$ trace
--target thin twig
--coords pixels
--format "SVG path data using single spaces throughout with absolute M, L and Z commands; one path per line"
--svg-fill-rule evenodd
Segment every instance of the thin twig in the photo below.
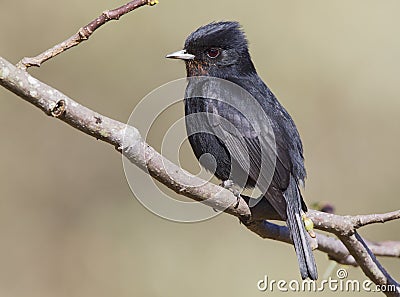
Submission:
M 158 0 L 134 0 L 118 8 L 111 10 L 104 11 L 102 14 L 92 21 L 85 26 L 80 28 L 77 33 L 73 35 L 69 38 L 49 49 L 38 55 L 34 57 L 25 57 L 20 61 L 18 62 L 17 67 L 25 70 L 29 67 L 33 66 L 40 67 L 42 63 L 75 46 L 88 39 L 94 32 L 98 28 L 106 23 L 111 20 L 118 20 L 122 16 L 142 6 L 147 5 L 153 6 L 158 3 Z
M 399 210 L 388 213 L 382 214 L 357 215 L 353 217 L 352 216 L 353 225 L 354 223 L 354 228 L 357 229 L 363 226 L 376 223 L 384 223 L 393 220 L 399 219 L 400 217 L 400 210 Z

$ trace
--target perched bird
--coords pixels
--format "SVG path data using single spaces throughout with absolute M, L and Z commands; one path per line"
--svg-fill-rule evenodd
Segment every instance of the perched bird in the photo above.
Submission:
M 238 22 L 213 22 L 194 31 L 186 40 L 183 50 L 167 55 L 168 58 L 185 60 L 188 82 L 185 97 L 185 105 L 186 125 L 189 141 L 196 156 L 205 168 L 213 171 L 215 176 L 230 186 L 230 181 L 245 187 L 260 187 L 263 195 L 287 224 L 293 241 L 298 260 L 302 278 L 317 279 L 317 270 L 313 253 L 307 238 L 307 232 L 302 218 L 307 209 L 298 186 L 304 183 L 306 176 L 303 154 L 303 146 L 297 129 L 291 117 L 257 73 L 250 56 L 246 37 Z M 243 92 L 223 83 L 225 81 L 244 90 Z M 201 158 L 205 153 L 214 158 Z M 247 97 L 254 97 L 254 103 Z

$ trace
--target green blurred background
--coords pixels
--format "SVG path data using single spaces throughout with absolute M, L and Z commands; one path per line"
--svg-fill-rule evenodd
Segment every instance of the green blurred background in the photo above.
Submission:
M 135 105 L 154 88 L 185 75 L 183 63 L 166 60 L 164 54 L 180 49 L 187 35 L 200 25 L 216 20 L 239 20 L 243 26 L 250 42 L 250 50 L 259 73 L 294 117 L 303 139 L 308 175 L 305 197 L 308 202 L 328 201 L 334 204 L 338 214 L 360 214 L 392 211 L 399 208 L 399 198 L 400 104 L 400 38 L 399 0 L 371 1 L 267 0 L 254 2 L 232 1 L 162 1 L 153 8 L 145 7 L 101 28 L 85 43 L 44 64 L 40 69 L 29 69 L 31 74 L 89 107 L 110 117 L 126 122 Z M 262 296 L 268 293 L 257 291 L 256 284 L 265 274 L 274 279 L 300 279 L 295 254 L 291 246 L 259 238 L 238 223 L 237 219 L 224 214 L 205 222 L 193 224 L 172 223 L 153 215 L 136 201 L 125 179 L 120 155 L 109 146 L 79 132 L 59 121 L 48 118 L 43 113 L 0 87 L 0 237 L 0 296 L 189 296 Z M 14 63 L 25 56 L 34 55 L 68 37 L 103 11 L 122 5 L 124 1 L 86 0 L 55 1 L 45 0 L 17 2 L 0 0 L 0 55 Z M 399 222 L 366 227 L 360 232 L 371 240 L 400 240 Z M 400 263 L 398 259 L 381 259 L 395 278 L 400 279 Z M 326 255 L 315 252 L 321 277 L 329 265 Z M 364 280 L 365 276 L 356 268 L 348 268 L 349 278 Z M 196 170 L 195 157 L 187 150 L 182 158 Z M 327 297 L 338 293 L 324 292 Z M 175 111 L 183 113 L 183 106 Z

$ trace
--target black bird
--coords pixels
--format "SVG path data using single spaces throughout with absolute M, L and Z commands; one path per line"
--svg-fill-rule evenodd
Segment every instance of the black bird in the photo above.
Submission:
M 186 40 L 183 50 L 167 55 L 167 58 L 181 59 L 185 61 L 188 81 L 185 97 L 186 126 L 189 137 L 189 141 L 196 156 L 206 169 L 214 171 L 215 176 L 229 185 L 229 181 L 247 187 L 260 187 L 264 196 L 277 212 L 286 222 L 291 234 L 298 260 L 302 278 L 317 279 L 317 270 L 314 257 L 307 236 L 307 232 L 302 218 L 307 209 L 298 186 L 304 183 L 306 176 L 302 143 L 294 121 L 267 86 L 258 75 L 249 54 L 247 40 L 238 22 L 213 22 L 194 31 Z M 251 104 L 245 93 L 226 85 L 218 79 L 223 79 L 247 91 L 255 100 L 255 104 Z M 207 153 L 215 158 L 199 158 Z M 262 157 L 266 166 L 262 166 Z

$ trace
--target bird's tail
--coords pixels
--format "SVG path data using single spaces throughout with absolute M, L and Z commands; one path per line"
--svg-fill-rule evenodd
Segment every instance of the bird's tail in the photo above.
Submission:
M 313 253 L 307 237 L 308 235 L 301 216 L 301 196 L 296 182 L 293 177 L 291 177 L 289 186 L 284 195 L 287 203 L 287 220 L 286 222 L 290 232 L 293 242 L 298 260 L 302 279 L 310 278 L 312 280 L 316 280 L 318 277 L 317 269 Z M 291 199 L 287 199 L 287 197 L 291 197 Z

